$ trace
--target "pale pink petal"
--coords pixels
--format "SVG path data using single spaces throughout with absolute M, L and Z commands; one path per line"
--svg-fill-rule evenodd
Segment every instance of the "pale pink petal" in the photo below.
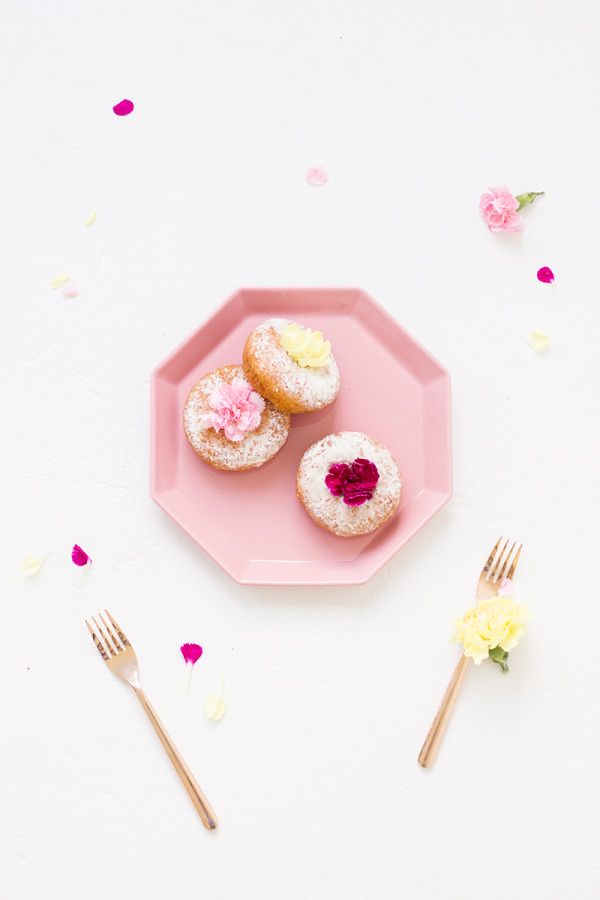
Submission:
M 327 172 L 323 166 L 318 165 L 310 168 L 306 174 L 306 181 L 313 186 L 322 186 L 328 181 L 329 177 Z
M 520 215 L 516 212 L 511 212 L 506 217 L 504 221 L 504 230 L 511 232 L 517 231 L 520 227 L 522 223 L 522 219 Z
M 62 295 L 67 298 L 73 298 L 78 296 L 79 290 L 73 282 L 69 280 L 63 285 L 62 290 Z
M 113 112 L 118 116 L 126 116 L 130 114 L 133 110 L 134 106 L 133 102 L 127 99 L 124 99 L 114 106 L 113 107 Z
M 224 432 L 227 438 L 231 441 L 236 443 L 242 440 L 245 436 L 245 432 L 239 429 L 235 423 L 227 423 L 224 427 Z
M 504 576 L 501 581 L 501 584 L 497 594 L 500 596 L 511 596 L 512 590 L 512 579 L 508 578 Z

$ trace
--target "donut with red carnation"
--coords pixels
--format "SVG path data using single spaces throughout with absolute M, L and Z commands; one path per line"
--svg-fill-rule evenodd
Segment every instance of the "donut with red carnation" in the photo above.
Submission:
M 348 537 L 370 533 L 381 527 L 398 509 L 402 494 L 402 478 L 398 465 L 389 450 L 373 438 L 361 432 L 344 431 L 328 435 L 316 442 L 304 453 L 297 471 L 296 492 L 301 505 L 318 525 L 336 535 Z

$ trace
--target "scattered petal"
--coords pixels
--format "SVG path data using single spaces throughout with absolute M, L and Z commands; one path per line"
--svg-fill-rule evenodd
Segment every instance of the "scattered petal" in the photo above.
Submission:
M 306 181 L 313 186 L 322 186 L 328 181 L 329 177 L 323 166 L 314 166 L 309 169 L 306 174 Z
M 512 592 L 512 579 L 505 576 L 501 580 L 500 588 L 498 590 L 498 596 L 511 596 Z
M 52 291 L 60 287 L 68 281 L 69 281 L 71 276 L 66 273 L 61 273 L 54 275 L 51 281 L 51 285 Z
M 91 564 L 92 561 L 91 558 L 79 545 L 75 544 L 72 549 L 71 557 L 74 564 L 81 567 Z
M 94 209 L 88 216 L 86 219 L 85 223 L 86 227 L 90 227 L 96 221 L 97 215 L 97 209 Z
M 554 282 L 554 274 L 550 268 L 546 266 L 544 266 L 537 271 L 537 277 L 540 282 L 546 283 L 550 283 Z
M 546 349 L 550 344 L 550 338 L 546 333 L 538 331 L 533 331 L 528 339 L 527 343 L 536 351 L 540 351 Z
M 213 721 L 218 721 L 222 718 L 226 711 L 226 705 L 223 696 L 224 681 L 222 678 L 219 694 L 211 693 L 204 699 L 204 711 L 207 718 Z
M 186 643 L 180 648 L 186 664 L 194 665 L 202 655 L 203 649 L 200 645 L 193 643 Z
M 133 110 L 134 106 L 133 102 L 127 99 L 124 99 L 113 107 L 113 112 L 118 116 L 126 116 L 130 114 Z
M 90 569 L 91 569 L 92 563 L 91 559 L 88 559 L 88 562 L 82 567 L 80 576 L 73 582 L 73 586 L 77 586 L 81 585 L 87 576 Z
M 28 577 L 36 575 L 41 569 L 47 559 L 50 555 L 52 551 L 41 554 L 30 554 L 21 562 L 20 567 L 22 573 Z
M 69 280 L 63 285 L 62 290 L 62 295 L 67 298 L 73 298 L 78 296 L 79 290 L 73 282 Z
M 180 648 L 186 664 L 186 671 L 184 685 L 184 693 L 187 691 L 192 671 L 195 664 L 199 659 L 203 653 L 203 649 L 200 645 L 193 643 L 185 643 Z
M 73 583 L 74 586 L 79 586 L 85 579 L 92 565 L 92 558 L 77 544 L 72 547 L 71 557 L 74 564 L 82 568 L 81 574 Z

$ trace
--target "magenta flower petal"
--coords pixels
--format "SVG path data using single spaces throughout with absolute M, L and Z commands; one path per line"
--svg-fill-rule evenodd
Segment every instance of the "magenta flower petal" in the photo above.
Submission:
M 186 664 L 194 665 L 202 655 L 203 649 L 200 645 L 193 643 L 185 643 L 180 648 Z
M 345 505 L 356 506 L 361 505 L 366 501 L 372 499 L 374 490 L 379 479 L 379 474 L 376 465 L 365 458 L 356 458 L 350 467 L 347 463 L 333 463 L 325 477 L 325 484 L 334 496 L 341 496 Z
M 86 565 L 92 562 L 91 558 L 79 545 L 75 544 L 73 547 L 71 556 L 74 564 L 81 567 Z
M 554 274 L 550 268 L 546 266 L 544 266 L 537 271 L 537 277 L 540 282 L 547 283 L 552 283 L 554 280 Z
M 113 112 L 118 116 L 126 116 L 130 114 L 133 110 L 134 106 L 133 102 L 127 99 L 124 99 L 113 107 Z

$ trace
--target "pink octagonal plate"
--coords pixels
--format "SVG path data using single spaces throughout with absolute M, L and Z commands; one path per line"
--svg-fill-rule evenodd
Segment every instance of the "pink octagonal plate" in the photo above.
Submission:
M 246 584 L 313 585 L 365 583 L 449 500 L 452 492 L 450 378 L 446 369 L 363 290 L 354 288 L 269 289 L 240 289 L 156 368 L 151 379 L 151 496 L 235 581 Z M 240 362 L 246 337 L 257 324 L 273 316 L 288 318 L 321 331 L 330 342 L 341 373 L 341 391 L 333 404 L 317 413 L 292 416 L 290 435 L 284 448 L 263 467 L 243 472 L 216 471 L 198 458 L 188 443 L 182 426 L 182 411 L 188 393 L 198 379 L 216 367 Z M 320 529 L 300 506 L 295 493 L 296 470 L 302 454 L 314 442 L 328 433 L 344 430 L 364 431 L 388 447 L 398 461 L 403 477 L 403 495 L 399 511 L 375 534 L 351 538 L 339 538 Z

